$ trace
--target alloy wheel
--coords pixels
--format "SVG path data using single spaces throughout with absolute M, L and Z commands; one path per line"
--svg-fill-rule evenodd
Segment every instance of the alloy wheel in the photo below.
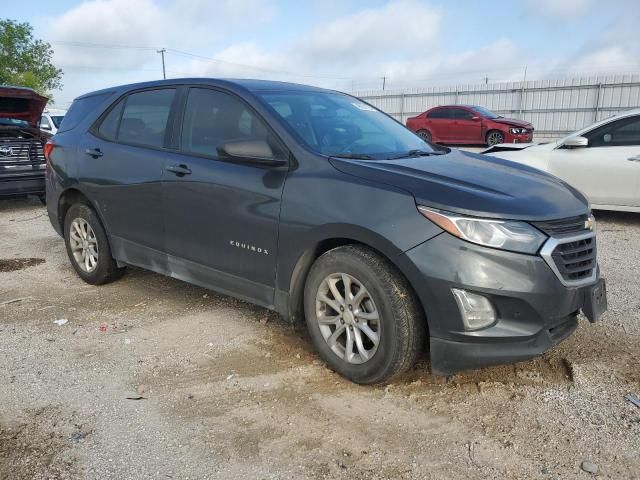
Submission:
M 503 143 L 504 139 L 502 134 L 499 132 L 493 132 L 491 133 L 490 133 L 487 139 L 487 142 L 488 146 L 492 146 L 501 143 Z
M 94 271 L 98 265 L 98 248 L 97 239 L 94 231 L 88 222 L 82 218 L 75 218 L 70 225 L 69 238 L 69 242 L 73 256 L 78 266 L 85 272 L 90 273 Z
M 338 357 L 351 364 L 362 364 L 371 359 L 376 352 L 381 338 L 381 324 L 377 308 L 370 293 L 358 279 L 345 273 L 335 273 L 328 276 L 321 282 L 316 295 L 316 317 L 321 334 L 329 347 Z
M 424 140 L 430 142 L 431 140 L 431 135 L 426 131 L 420 131 L 419 133 L 418 131 L 418 136 Z

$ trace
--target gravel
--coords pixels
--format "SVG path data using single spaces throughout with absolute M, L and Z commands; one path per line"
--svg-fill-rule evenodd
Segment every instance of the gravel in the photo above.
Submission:
M 445 378 L 430 376 L 426 357 L 404 377 L 385 387 L 359 387 L 330 372 L 318 359 L 302 327 L 291 327 L 269 311 L 165 277 L 133 268 L 120 280 L 100 288 L 84 284 L 70 267 L 62 241 L 51 228 L 44 209 L 33 199 L 0 202 L 0 412 L 0 479 L 113 479 L 318 478 L 581 479 L 591 474 L 611 479 L 640 479 L 640 410 L 624 398 L 628 394 L 640 394 L 640 277 L 640 215 L 598 212 L 599 260 L 608 283 L 609 311 L 601 323 L 593 325 L 582 318 L 577 332 L 551 352 L 530 362 L 471 371 Z

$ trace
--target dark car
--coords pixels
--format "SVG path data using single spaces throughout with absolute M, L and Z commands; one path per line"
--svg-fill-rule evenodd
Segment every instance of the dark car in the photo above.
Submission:
M 31 194 L 37 195 L 44 199 L 45 189 L 45 158 L 43 148 L 46 141 L 51 135 L 41 131 L 39 125 L 41 115 L 47 103 L 47 99 L 28 88 L 5 86 L 0 86 L 0 197 L 7 197 Z
M 305 317 L 310 335 L 322 358 L 335 370 L 357 383 L 383 382 L 411 367 L 429 339 L 432 371 L 444 375 L 461 369 L 524 360 L 541 354 L 574 332 L 581 309 L 594 322 L 606 308 L 605 289 L 596 264 L 596 237 L 587 201 L 580 193 L 551 175 L 501 159 L 431 146 L 385 114 L 358 99 L 342 93 L 293 84 L 251 80 L 180 79 L 116 87 L 76 98 L 48 150 L 47 206 L 52 225 L 64 238 L 71 263 L 82 280 L 100 285 L 118 278 L 127 264 L 149 269 L 275 310 L 291 322 Z
M 491 146 L 502 143 L 532 143 L 534 129 L 531 123 L 521 120 L 510 118 L 505 118 L 492 112 L 484 107 L 464 105 L 451 105 L 435 107 L 417 116 L 407 119 L 407 127 L 427 141 L 444 144 L 484 144 Z

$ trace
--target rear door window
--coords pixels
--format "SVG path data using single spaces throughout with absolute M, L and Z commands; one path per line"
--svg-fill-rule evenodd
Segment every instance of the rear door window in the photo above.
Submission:
M 128 96 L 125 101 L 116 136 L 118 142 L 158 148 L 163 147 L 167 124 L 175 92 L 175 89 L 159 89 L 134 93 Z M 105 120 L 109 119 L 108 115 Z
M 449 118 L 449 109 L 443 108 L 439 108 L 441 109 L 434 110 L 432 111 L 427 114 L 427 118 L 432 119 L 445 119 Z
M 469 120 L 473 117 L 472 113 L 466 110 L 460 108 L 456 108 L 454 109 L 450 109 L 451 115 L 450 115 L 452 119 L 461 120 Z

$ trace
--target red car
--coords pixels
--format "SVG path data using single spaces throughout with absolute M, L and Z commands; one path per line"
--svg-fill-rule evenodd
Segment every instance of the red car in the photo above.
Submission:
M 501 143 L 527 143 L 532 142 L 534 129 L 531 123 L 517 119 L 505 118 L 490 111 L 484 107 L 464 105 L 451 105 L 435 107 L 415 117 L 408 118 L 406 126 L 425 140 L 435 143 L 466 144 L 484 144 L 491 146 Z

